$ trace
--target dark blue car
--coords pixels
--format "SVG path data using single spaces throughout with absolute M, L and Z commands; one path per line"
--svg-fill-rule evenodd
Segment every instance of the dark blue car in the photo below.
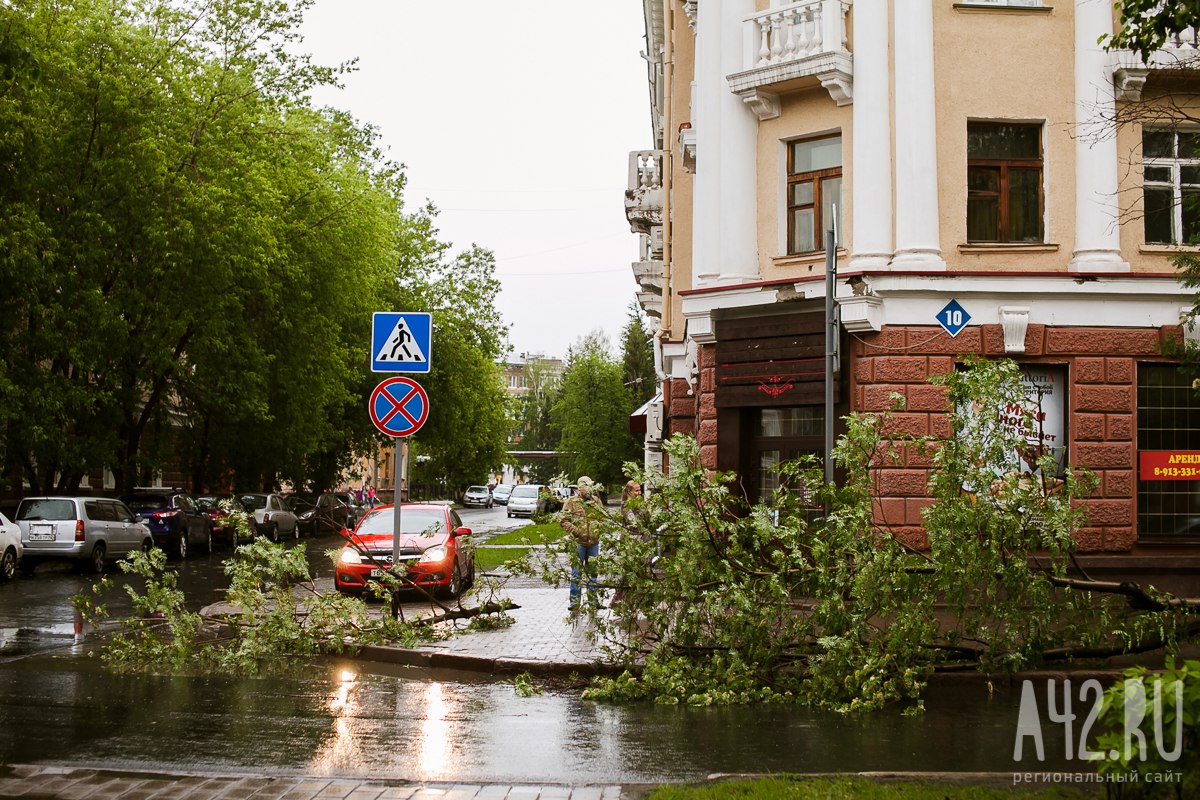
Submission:
M 140 514 L 156 545 L 173 557 L 185 559 L 194 544 L 207 552 L 212 552 L 212 539 L 208 516 L 199 508 L 195 500 L 185 492 L 169 489 L 140 490 L 120 498 L 135 514 Z

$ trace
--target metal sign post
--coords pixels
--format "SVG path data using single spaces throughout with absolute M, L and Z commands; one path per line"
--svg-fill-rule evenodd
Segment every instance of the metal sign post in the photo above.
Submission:
M 394 571 L 400 563 L 401 511 L 404 489 L 407 485 L 408 459 L 408 438 L 425 423 L 429 412 L 429 399 L 424 389 L 412 379 L 396 376 L 385 380 L 376 387 L 369 400 L 369 413 L 373 423 L 383 434 L 393 437 L 394 474 L 392 565 Z M 431 369 L 432 315 L 427 312 L 376 312 L 372 315 L 371 368 L 373 372 L 429 373 Z M 392 615 L 398 616 L 399 606 L 397 594 L 392 592 Z
M 835 313 L 834 301 L 836 268 L 836 229 L 830 229 L 825 232 L 826 263 L 825 286 L 825 322 L 826 332 L 825 355 L 824 431 L 825 447 L 824 479 L 827 484 L 833 483 L 834 477 L 833 451 L 834 447 L 834 369 L 838 351 L 838 325 Z M 833 215 L 836 219 L 836 208 Z
M 393 440 L 394 446 L 394 494 L 393 505 L 394 509 L 393 520 L 392 565 L 394 570 L 399 563 L 399 556 L 401 532 L 401 509 L 402 499 L 401 490 L 404 469 L 403 452 L 406 448 L 407 442 L 407 437 L 397 437 Z

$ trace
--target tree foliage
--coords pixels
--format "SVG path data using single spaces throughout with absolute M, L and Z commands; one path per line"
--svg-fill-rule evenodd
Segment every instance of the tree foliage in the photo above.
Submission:
M 1108 49 L 1123 49 L 1135 51 L 1145 60 L 1149 59 L 1151 53 L 1161 49 L 1171 36 L 1200 25 L 1200 0 L 1117 0 L 1115 6 L 1119 12 L 1119 29 L 1114 35 L 1103 37 L 1101 41 Z
M 559 449 L 562 437 L 561 428 L 554 423 L 554 411 L 562 392 L 561 377 L 548 361 L 536 358 L 528 358 L 523 366 L 527 392 L 521 397 L 518 421 L 519 449 L 527 451 L 555 451 Z M 558 473 L 560 468 L 557 459 L 530 459 L 521 465 L 532 482 L 544 484 L 550 484 L 554 475 Z
M 625 384 L 623 366 L 610 354 L 608 340 L 602 333 L 596 332 L 584 338 L 572 348 L 562 379 L 562 392 L 553 410 L 553 416 L 562 433 L 560 447 L 565 454 L 563 467 L 571 477 L 585 474 L 608 487 L 622 483 L 623 463 L 638 456 L 639 444 L 629 431 L 629 414 L 635 408 L 630 391 Z
M 889 415 L 852 414 L 833 455 L 846 476 L 839 485 L 823 485 L 820 465 L 802 462 L 784 466 L 774 500 L 742 513 L 732 491 L 736 475 L 704 470 L 695 439 L 677 436 L 664 445 L 672 466 L 670 474 L 634 472 L 650 492 L 644 501 L 632 503 L 603 540 L 598 565 L 602 583 L 616 591 L 609 611 L 590 610 L 599 636 L 630 672 L 589 689 L 592 697 L 706 704 L 775 700 L 847 710 L 873 709 L 898 700 L 919 708 L 924 683 L 934 669 L 1018 670 L 1065 658 L 1172 647 L 1194 630 L 1197 605 L 1170 599 L 1147 588 L 1091 581 L 1074 566 L 1075 534 L 1084 520 L 1075 500 L 1087 494 L 1096 482 L 1088 472 L 1068 469 L 1058 477 L 1052 457 L 1030 448 L 1018 433 L 997 423 L 995 410 L 1019 404 L 1025 393 L 1013 362 L 985 362 L 935 379 L 947 386 L 954 435 L 946 441 L 889 436 Z M 903 457 L 930 463 L 930 492 L 936 501 L 926 512 L 927 549 L 915 549 L 875 519 L 877 472 Z M 572 547 L 529 567 L 553 581 L 563 581 Z M 1038 465 L 1039 471 L 1013 471 L 1014 453 Z
M 436 240 L 429 210 L 404 214 L 402 169 L 382 156 L 376 130 L 308 99 L 315 88 L 335 84 L 350 66 L 321 67 L 299 53 L 298 27 L 312 0 L 248 3 L 237 0 L 94 0 L 65 4 L 48 0 L 16 0 L 0 5 L 0 283 L 0 341 L 7 356 L 0 368 L 0 438 L 5 476 L 25 479 L 33 491 L 74 489 L 88 472 L 110 468 L 121 490 L 181 462 L 197 487 L 232 482 L 250 489 L 279 483 L 330 485 L 352 450 L 368 448 L 376 440 L 363 406 L 371 386 L 366 366 L 371 311 L 393 308 L 420 310 L 426 301 L 442 315 L 440 336 L 462 339 L 475 361 L 494 358 L 497 323 L 484 253 L 473 250 L 459 266 Z M 444 300 L 454 289 L 476 291 L 473 325 Z M 472 416 L 491 419 L 488 399 Z M 448 393 L 444 407 L 463 408 Z
M 631 305 L 627 322 L 622 332 L 621 344 L 623 373 L 625 385 L 629 388 L 635 408 L 640 406 L 652 398 L 658 389 L 652 342 L 653 332 L 648 329 L 645 319 L 635 303 Z

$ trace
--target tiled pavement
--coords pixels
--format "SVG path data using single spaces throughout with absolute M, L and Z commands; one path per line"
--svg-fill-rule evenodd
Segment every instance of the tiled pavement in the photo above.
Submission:
M 414 650 L 400 650 L 393 648 L 370 648 L 363 657 L 413 664 L 502 671 L 525 670 L 532 672 L 582 673 L 594 670 L 601 657 L 601 647 L 589 639 L 590 628 L 585 617 L 569 617 L 567 607 L 568 589 L 564 586 L 555 589 L 535 579 L 512 577 L 504 584 L 503 594 L 519 606 L 507 612 L 516 621 L 513 625 L 492 630 L 475 631 L 423 646 Z
M 186 774 L 142 773 L 20 765 L 0 769 L 0 797 L 11 798 L 70 800 L 490 800 L 634 800 L 643 796 L 650 787 L 607 785 L 600 786 L 407 783 L 388 781 L 302 777 L 212 776 Z

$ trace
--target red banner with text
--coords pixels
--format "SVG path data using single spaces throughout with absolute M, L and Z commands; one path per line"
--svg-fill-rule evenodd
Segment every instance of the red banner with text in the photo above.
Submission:
M 1200 451 L 1139 451 L 1139 477 L 1140 481 L 1163 480 L 1200 480 Z

